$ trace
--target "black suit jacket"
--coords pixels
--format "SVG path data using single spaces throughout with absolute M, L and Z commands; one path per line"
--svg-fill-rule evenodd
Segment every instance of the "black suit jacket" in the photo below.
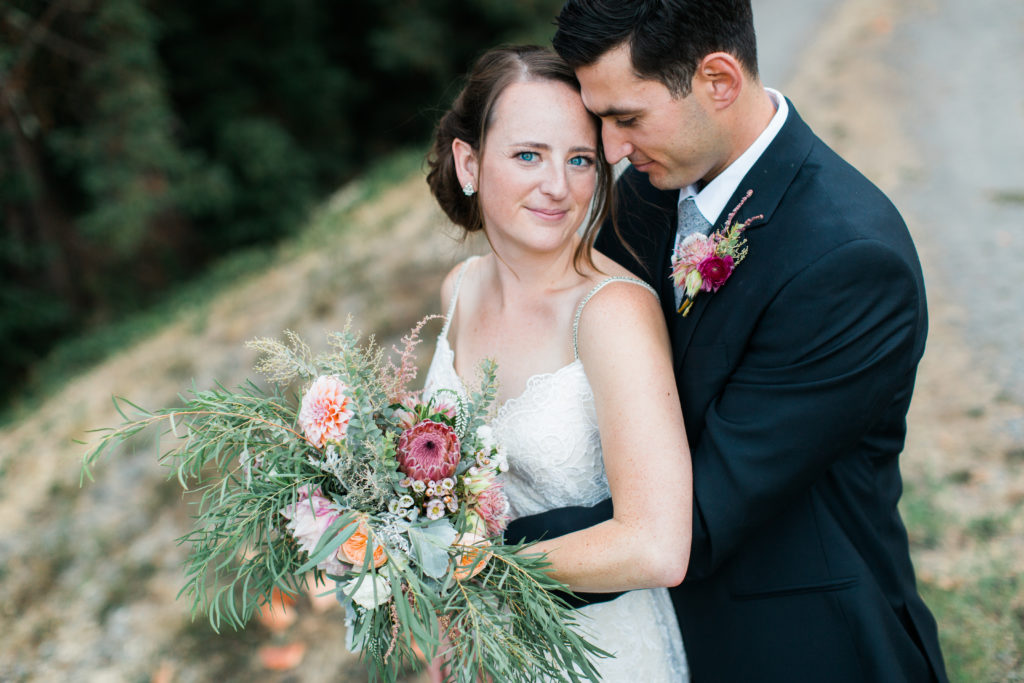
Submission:
M 636 259 L 606 226 L 598 238 L 597 248 L 645 278 L 660 293 L 673 347 L 676 377 L 692 453 L 695 499 L 692 555 L 686 580 L 672 594 L 695 683 L 711 681 L 946 681 L 935 621 L 917 593 L 906 533 L 896 506 L 903 489 L 898 464 L 917 365 L 923 353 L 927 323 L 924 285 L 916 251 L 903 221 L 887 197 L 816 137 L 791 107 L 785 125 L 746 177 L 714 227 L 719 228 L 748 189 L 754 191 L 736 219 L 764 215 L 746 231 L 749 252 L 718 293 L 700 292 L 687 318 L 675 313 L 668 254 L 674 238 L 677 192 L 655 190 L 644 175 L 630 168 L 618 182 L 617 222 Z M 558 510 L 515 522 L 506 537 L 531 539 L 586 527 L 612 514 L 610 500 L 596 507 Z

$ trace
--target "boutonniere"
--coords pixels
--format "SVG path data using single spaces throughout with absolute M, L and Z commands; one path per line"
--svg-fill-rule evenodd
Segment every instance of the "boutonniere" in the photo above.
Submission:
M 746 239 L 742 236 L 745 229 L 754 221 L 761 219 L 763 215 L 755 216 L 741 223 L 733 223 L 734 217 L 753 192 L 750 189 L 728 217 L 724 228 L 707 236 L 698 232 L 687 236 L 675 249 L 671 258 L 672 271 L 670 277 L 676 286 L 684 286 L 684 294 L 678 312 L 686 317 L 699 291 L 715 292 L 728 280 L 736 266 L 744 259 L 747 253 Z

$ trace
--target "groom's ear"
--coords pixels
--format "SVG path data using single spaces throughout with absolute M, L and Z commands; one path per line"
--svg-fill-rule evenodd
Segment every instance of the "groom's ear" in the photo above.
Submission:
M 736 58 L 731 54 L 724 52 L 715 52 L 707 55 L 699 62 L 694 78 L 693 85 L 695 90 L 699 89 L 715 110 L 727 109 L 739 96 L 745 82 L 745 72 Z
M 472 183 L 474 187 L 479 187 L 478 178 L 478 162 L 477 155 L 470 144 L 458 138 L 454 138 L 452 142 L 452 149 L 456 172 L 460 185 L 464 185 L 468 182 Z

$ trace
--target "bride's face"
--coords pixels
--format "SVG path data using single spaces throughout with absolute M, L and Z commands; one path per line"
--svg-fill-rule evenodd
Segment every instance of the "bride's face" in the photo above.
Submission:
M 504 258 L 514 258 L 517 253 L 553 253 L 575 245 L 575 233 L 586 216 L 596 186 L 597 130 L 596 124 L 583 105 L 580 95 L 566 84 L 552 81 L 531 81 L 512 84 L 500 95 L 493 112 L 493 121 L 487 134 L 478 173 L 479 198 L 486 233 L 493 248 Z

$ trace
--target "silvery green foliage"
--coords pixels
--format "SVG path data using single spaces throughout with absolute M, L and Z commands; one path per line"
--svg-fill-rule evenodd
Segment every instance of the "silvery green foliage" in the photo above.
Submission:
M 330 336 L 331 352 L 314 357 L 307 345 L 290 332 L 286 342 L 263 339 L 250 344 L 263 354 L 257 367 L 273 382 L 268 390 L 250 382 L 237 389 L 192 390 L 179 408 L 151 412 L 122 399 L 114 402 L 125 422 L 105 431 L 84 459 L 83 478 L 105 450 L 122 444 L 151 425 L 163 425 L 171 447 L 161 456 L 196 503 L 194 528 L 180 540 L 190 547 L 182 593 L 192 599 L 193 613 L 205 611 L 215 631 L 224 623 L 241 629 L 276 588 L 292 595 L 305 588 L 310 571 L 319 584 L 326 576 L 321 566 L 356 532 L 359 520 L 368 520 L 366 547 L 381 547 L 388 561 L 375 569 L 368 551 L 362 567 L 355 566 L 337 578 L 340 598 L 348 605 L 351 642 L 359 647 L 372 680 L 395 681 L 421 662 L 416 652 L 439 653 L 450 661 L 454 680 L 469 683 L 489 676 L 494 681 L 534 681 L 537 677 L 577 681 L 597 678 L 590 658 L 607 655 L 577 634 L 577 617 L 559 595 L 564 586 L 549 577 L 544 556 L 524 553 L 524 546 L 484 545 L 475 553 L 469 567 L 481 569 L 471 579 L 455 577 L 466 546 L 453 545 L 460 530 L 467 530 L 465 509 L 441 520 L 411 519 L 387 511 L 389 502 L 406 495 L 396 463 L 395 445 L 401 428 L 392 404 L 413 395 L 404 388 L 413 374 L 410 354 L 419 327 L 406 339 L 401 364 L 395 367 L 371 340 L 363 346 L 349 326 Z M 287 384 L 329 374 L 346 384 L 353 409 L 344 441 L 315 449 L 297 425 L 299 407 Z M 281 512 L 314 491 L 340 512 L 310 552 L 301 551 Z M 458 425 L 461 436 L 475 435 L 486 422 L 496 394 L 495 364 L 485 361 L 479 388 L 458 404 Z M 332 567 L 351 567 L 332 559 Z

